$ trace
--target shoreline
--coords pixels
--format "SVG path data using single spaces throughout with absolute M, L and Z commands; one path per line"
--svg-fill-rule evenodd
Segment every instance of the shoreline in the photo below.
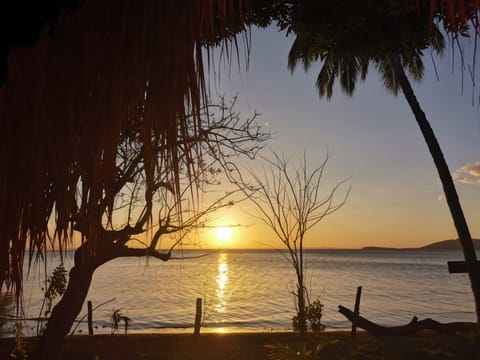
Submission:
M 97 329 L 92 336 L 119 336 L 156 335 L 193 335 L 194 329 L 193 327 L 183 328 L 178 328 L 140 329 L 133 329 L 129 328 L 126 334 L 121 326 L 113 334 L 110 329 L 100 330 Z M 289 329 L 247 328 L 225 327 L 201 327 L 200 334 L 224 334 L 228 335 L 245 334 L 296 334 L 295 330 Z M 350 332 L 351 328 L 337 328 L 327 327 L 321 332 L 324 333 L 337 332 L 341 333 L 346 332 Z M 91 336 L 83 330 L 74 334 L 70 334 L 66 337 L 80 337 Z M 7 337 L 7 333 L 0 334 L 0 340 L 9 339 L 14 338 L 13 332 L 9 332 Z M 25 335 L 25 338 L 34 338 L 34 335 Z
M 165 359 L 176 360 L 199 359 L 221 360 L 266 359 L 269 353 L 286 351 L 286 346 L 295 353 L 305 346 L 307 350 L 316 351 L 322 360 L 345 359 L 451 359 L 461 360 L 480 359 L 480 344 L 476 342 L 474 333 L 460 333 L 452 335 L 439 334 L 431 331 L 423 331 L 411 336 L 375 337 L 359 329 L 355 339 L 351 338 L 350 331 L 334 331 L 309 334 L 303 339 L 297 332 L 258 332 L 202 333 L 198 336 L 188 333 L 161 333 L 98 335 L 91 336 L 81 335 L 69 336 L 62 352 L 62 358 L 72 360 L 93 359 L 96 355 L 101 359 L 127 359 L 131 360 L 142 359 Z M 0 358 L 5 359 L 14 343 L 14 338 L 0 339 Z M 26 338 L 27 347 L 35 342 L 35 338 Z

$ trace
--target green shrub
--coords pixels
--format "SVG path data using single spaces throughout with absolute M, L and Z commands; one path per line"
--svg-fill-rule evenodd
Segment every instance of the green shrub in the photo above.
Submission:
M 321 322 L 323 307 L 323 305 L 318 298 L 306 306 L 305 311 L 305 317 L 307 322 L 307 326 L 312 332 L 316 332 L 324 330 L 325 326 Z M 297 315 L 292 318 L 292 323 L 294 330 L 299 331 L 299 327 L 298 312 Z
M 44 319 L 46 320 L 50 316 L 53 306 L 53 302 L 57 297 L 61 297 L 65 293 L 67 284 L 67 271 L 62 262 L 54 269 L 52 273 L 49 277 L 45 282 L 45 288 L 41 288 L 44 293 L 44 297 L 42 305 L 39 316 L 39 320 L 37 324 L 37 335 L 41 335 L 41 334 L 45 329 L 43 321 Z

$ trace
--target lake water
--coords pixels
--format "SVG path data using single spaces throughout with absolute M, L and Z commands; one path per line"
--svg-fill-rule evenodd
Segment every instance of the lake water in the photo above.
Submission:
M 96 271 L 87 300 L 92 300 L 93 307 L 108 302 L 94 311 L 93 317 L 97 332 L 110 332 L 111 314 L 117 309 L 130 318 L 129 332 L 192 331 L 196 298 L 203 298 L 203 331 L 282 331 L 291 329 L 291 318 L 295 314 L 294 301 L 291 291 L 295 288 L 294 269 L 279 251 L 220 251 L 207 256 L 193 259 L 162 262 L 155 259 L 118 259 L 102 266 Z M 312 300 L 318 297 L 324 305 L 322 321 L 328 329 L 347 329 L 351 324 L 336 310 L 340 304 L 353 309 L 357 286 L 363 286 L 360 313 L 372 321 L 385 325 L 406 324 L 414 316 L 421 318 L 429 317 L 443 322 L 458 321 L 475 321 L 473 299 L 466 274 L 449 274 L 446 263 L 450 260 L 462 260 L 462 253 L 454 251 L 372 251 L 350 250 L 316 250 L 306 252 L 307 286 Z M 32 271 L 25 283 L 25 317 L 38 317 L 42 299 L 42 270 Z M 86 334 L 87 322 L 81 322 L 76 330 Z M 53 256 L 47 265 L 50 270 L 59 263 Z M 186 257 L 199 255 L 199 251 L 183 251 Z M 66 265 L 73 263 L 71 257 L 67 257 Z M 34 332 L 31 322 L 26 330 Z M 86 314 L 86 305 L 80 317 Z

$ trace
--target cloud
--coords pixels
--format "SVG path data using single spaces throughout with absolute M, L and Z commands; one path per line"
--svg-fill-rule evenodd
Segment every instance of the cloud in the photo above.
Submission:
M 480 184 L 480 161 L 474 163 L 468 164 L 456 170 L 452 174 L 453 180 L 458 183 L 469 184 Z

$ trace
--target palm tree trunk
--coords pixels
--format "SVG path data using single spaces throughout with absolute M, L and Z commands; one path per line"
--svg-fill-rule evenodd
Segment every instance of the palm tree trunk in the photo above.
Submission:
M 444 193 L 458 236 L 464 255 L 475 303 L 477 323 L 477 331 L 480 335 L 480 272 L 477 263 L 477 259 L 471 236 L 456 190 L 451 174 L 439 144 L 433 131 L 427 119 L 416 98 L 410 83 L 401 64 L 399 57 L 391 57 L 391 63 L 404 95 L 409 104 L 426 142 L 438 172 L 443 187 Z

